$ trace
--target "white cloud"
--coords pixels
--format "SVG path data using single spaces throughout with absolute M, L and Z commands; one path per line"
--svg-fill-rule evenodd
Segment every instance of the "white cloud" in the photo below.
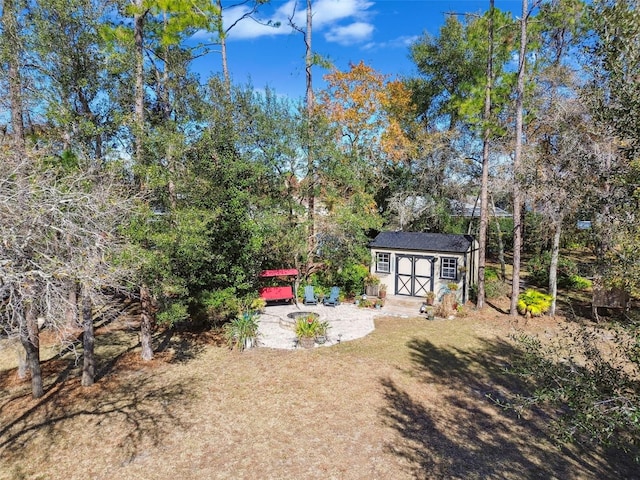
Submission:
M 373 15 L 368 9 L 374 4 L 369 0 L 317 0 L 312 3 L 313 13 L 313 32 L 317 33 L 329 30 L 326 36 L 329 41 L 337 41 L 341 44 L 350 34 L 354 42 L 356 38 L 367 39 L 373 30 L 373 26 L 365 22 Z M 306 28 L 306 5 L 305 1 L 288 0 L 266 17 L 261 11 L 255 16 L 257 21 L 250 18 L 244 19 L 236 24 L 229 33 L 229 40 L 253 39 L 266 36 L 290 34 L 292 30 L 289 24 L 289 18 L 293 15 L 293 23 L 301 28 Z M 250 10 L 242 5 L 223 11 L 223 24 L 226 29 Z M 196 39 L 204 39 L 215 38 L 215 34 L 203 31 L 199 31 L 192 37 Z M 339 26 L 340 21 L 355 21 L 347 26 Z M 279 29 L 269 25 L 273 25 L 279 23 Z M 369 32 L 365 33 L 368 28 Z
M 361 48 L 364 50 L 377 50 L 387 48 L 406 48 L 410 46 L 420 39 L 420 35 L 415 35 L 411 36 L 401 36 L 386 42 L 369 42 Z
M 259 12 L 254 18 L 246 18 L 240 21 L 237 21 L 250 10 L 247 7 L 242 5 L 223 11 L 223 24 L 225 29 L 230 27 L 235 22 L 237 22 L 229 32 L 229 39 L 251 39 L 268 36 L 288 34 L 292 31 L 288 25 L 288 19 L 292 12 L 295 4 L 295 0 L 291 0 L 281 5 L 270 17 L 262 17 Z M 276 23 L 281 25 L 275 28 Z
M 317 0 L 313 5 L 313 21 L 314 27 L 323 28 L 332 26 L 339 21 L 353 18 L 362 21 L 368 19 L 371 15 L 368 9 L 374 4 L 366 0 Z
M 346 26 L 339 26 L 331 28 L 325 35 L 325 39 L 330 42 L 334 42 L 343 45 L 349 45 L 362 42 L 368 40 L 372 35 L 374 28 L 372 24 L 361 22 L 356 22 Z

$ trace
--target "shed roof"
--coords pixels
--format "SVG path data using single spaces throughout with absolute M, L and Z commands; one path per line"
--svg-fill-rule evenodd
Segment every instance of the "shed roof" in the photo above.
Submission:
M 463 253 L 467 251 L 473 242 L 473 237 L 469 235 L 416 232 L 405 232 L 398 231 L 394 232 L 380 232 L 373 241 L 369 243 L 369 248 L 380 248 L 401 250 L 424 251 L 449 252 Z

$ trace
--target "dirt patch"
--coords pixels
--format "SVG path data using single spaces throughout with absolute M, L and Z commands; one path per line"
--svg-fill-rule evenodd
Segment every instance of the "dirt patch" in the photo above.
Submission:
M 221 347 L 216 333 L 160 332 L 155 340 L 160 352 L 150 363 L 140 361 L 136 332 L 111 325 L 109 335 L 98 336 L 97 342 L 115 341 L 100 355 L 101 377 L 93 387 L 81 388 L 76 370 L 61 378 L 59 373 L 71 364 L 63 358 L 46 363 L 47 394 L 38 401 L 31 400 L 27 383 L 15 381 L 15 370 L 0 372 L 0 478 L 144 479 L 261 478 L 375 479 L 446 478 L 559 478 L 563 479 L 634 478 L 635 470 L 623 457 L 556 447 L 545 433 L 547 418 L 542 412 L 520 419 L 497 407 L 487 394 L 508 395 L 524 387 L 501 368 L 517 350 L 507 339 L 516 326 L 532 332 L 556 329 L 561 321 L 546 319 L 515 320 L 489 307 L 480 313 L 468 308 L 463 319 L 427 321 L 423 318 L 378 317 L 375 331 L 365 338 L 321 349 L 292 351 L 261 348 L 240 354 Z

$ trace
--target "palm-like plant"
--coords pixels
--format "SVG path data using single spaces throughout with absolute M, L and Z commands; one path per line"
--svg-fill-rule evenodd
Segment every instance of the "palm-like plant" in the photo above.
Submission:
M 519 295 L 517 305 L 518 311 L 525 316 L 540 316 L 547 312 L 550 309 L 553 297 L 533 289 L 527 289 L 525 292 Z
M 224 335 L 228 345 L 232 349 L 236 349 L 241 351 L 254 345 L 257 338 L 259 325 L 258 320 L 258 315 L 254 312 L 244 312 L 228 323 L 224 325 Z
M 329 325 L 327 321 L 321 321 L 316 317 L 312 315 L 307 315 L 297 319 L 295 327 L 295 333 L 298 338 L 313 338 L 326 335 Z

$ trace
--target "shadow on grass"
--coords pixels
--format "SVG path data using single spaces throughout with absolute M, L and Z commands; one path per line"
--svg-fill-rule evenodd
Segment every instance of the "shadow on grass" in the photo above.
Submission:
M 524 479 L 553 478 L 563 479 L 582 478 L 638 478 L 635 465 L 630 460 L 591 451 L 579 451 L 573 447 L 561 448 L 554 444 L 547 432 L 551 418 L 541 410 L 530 411 L 526 420 L 498 406 L 494 400 L 504 401 L 526 392 L 529 387 L 519 378 L 504 371 L 510 359 L 522 353 L 512 345 L 502 340 L 483 340 L 479 347 L 471 349 L 441 348 L 426 340 L 412 340 L 408 345 L 413 362 L 412 377 L 418 379 L 417 388 L 437 392 L 437 399 L 428 404 L 424 399 L 433 397 L 420 394 L 410 388 L 405 390 L 388 377 L 382 381 L 386 405 L 382 412 L 385 422 L 400 434 L 399 440 L 388 446 L 388 450 L 408 464 L 413 476 L 422 479 L 445 478 L 467 479 L 504 478 Z
M 184 330 L 178 333 L 175 328 L 169 328 L 161 334 L 159 338 L 160 342 L 155 350 L 157 353 L 172 352 L 169 363 L 186 363 L 198 357 L 204 350 L 207 343 L 203 332 L 197 332 Z
M 167 433 L 181 425 L 181 420 L 174 414 L 189 398 L 187 386 L 181 383 L 172 384 L 151 388 L 146 373 L 129 375 L 95 390 L 83 388 L 76 382 L 62 382 L 55 385 L 35 405 L 28 401 L 27 395 L 12 400 L 27 407 L 13 419 L 9 420 L 5 417 L 0 432 L 0 450 L 6 458 L 20 459 L 23 451 L 31 442 L 37 440 L 43 455 L 52 458 L 56 456 L 56 446 L 61 439 L 70 437 L 68 424 L 79 425 L 77 417 L 83 417 L 88 428 L 100 429 L 102 425 L 114 432 L 118 440 L 118 456 L 124 463 L 132 461 L 147 448 L 160 444 Z M 87 438 L 85 433 L 79 438 Z
M 509 315 L 509 311 L 507 309 L 503 309 L 498 306 L 495 302 L 492 303 L 491 301 L 487 299 L 485 302 L 488 306 L 492 308 L 498 312 L 504 315 Z

